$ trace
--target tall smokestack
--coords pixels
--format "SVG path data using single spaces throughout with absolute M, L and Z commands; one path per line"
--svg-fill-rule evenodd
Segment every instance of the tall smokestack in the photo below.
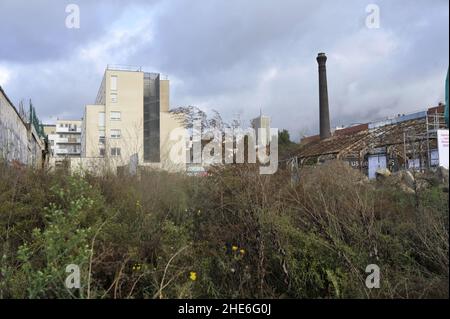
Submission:
M 326 62 L 327 58 L 325 53 L 319 53 L 317 57 L 317 61 L 319 66 L 319 93 L 320 115 L 320 139 L 324 139 L 331 136 L 330 129 L 329 106 L 328 101 L 327 81 L 326 70 Z

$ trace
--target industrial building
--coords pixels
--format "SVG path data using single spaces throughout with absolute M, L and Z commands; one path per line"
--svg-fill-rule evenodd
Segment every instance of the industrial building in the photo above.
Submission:
M 439 166 L 448 167 L 448 127 L 444 118 L 445 105 L 441 104 L 423 111 L 405 115 L 399 115 L 383 120 L 341 128 L 331 131 L 330 126 L 326 71 L 326 57 L 324 53 L 319 53 L 317 59 L 319 66 L 319 94 L 320 134 L 304 138 L 300 143 L 300 147 L 285 158 L 282 163 L 295 170 L 299 170 L 306 165 L 316 165 L 331 160 L 340 160 L 348 162 L 350 166 L 361 171 L 370 178 L 375 178 L 378 170 L 386 169 L 393 171 L 407 169 L 424 170 Z
M 369 123 L 334 131 L 330 137 L 322 140 L 317 136 L 307 138 L 303 140 L 296 156 L 300 166 L 305 165 L 319 164 L 325 161 L 335 159 L 346 161 L 353 167 L 358 169 L 371 178 L 375 177 L 376 171 L 381 168 L 387 168 L 391 171 L 397 171 L 401 169 L 424 169 L 439 166 L 439 161 L 437 139 L 438 130 L 447 128 L 443 116 L 444 106 L 430 108 L 426 111 L 396 117 L 388 120 Z

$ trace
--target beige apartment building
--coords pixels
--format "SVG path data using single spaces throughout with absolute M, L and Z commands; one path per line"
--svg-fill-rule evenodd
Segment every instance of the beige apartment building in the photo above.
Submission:
M 81 132 L 81 160 L 79 164 L 84 168 L 92 168 L 97 165 L 114 170 L 121 167 L 126 168 L 131 166 L 148 167 L 173 171 L 185 171 L 184 155 L 185 139 L 179 134 L 178 139 L 170 140 L 170 134 L 177 128 L 179 133 L 183 131 L 182 119 L 169 112 L 169 99 L 170 93 L 169 80 L 156 73 L 150 73 L 144 72 L 139 68 L 108 66 L 105 71 L 95 103 L 91 105 L 86 105 L 84 115 Z M 178 145 L 179 160 L 169 154 Z

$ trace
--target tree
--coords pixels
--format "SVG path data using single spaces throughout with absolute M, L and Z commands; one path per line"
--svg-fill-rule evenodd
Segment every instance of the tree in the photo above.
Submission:
M 278 141 L 279 145 L 285 145 L 285 146 L 289 145 L 293 143 L 290 139 L 290 136 L 288 130 L 284 129 L 280 131 L 279 130 L 278 137 Z

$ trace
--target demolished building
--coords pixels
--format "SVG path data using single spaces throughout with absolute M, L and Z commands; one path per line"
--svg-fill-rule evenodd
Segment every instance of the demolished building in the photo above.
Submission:
M 404 115 L 388 120 L 364 124 L 335 131 L 330 137 L 322 140 L 317 137 L 310 137 L 303 141 L 298 151 L 290 156 L 291 160 L 295 158 L 299 166 L 319 164 L 329 160 L 337 159 L 348 162 L 351 167 L 359 170 L 371 178 L 375 177 L 376 171 L 381 168 L 387 168 L 391 171 L 397 171 L 401 169 L 422 169 L 439 166 L 437 139 L 437 131 L 445 128 L 444 115 L 444 106 L 442 105 L 427 110 L 427 111 Z
M 328 99 L 326 87 L 325 54 L 319 53 L 317 60 L 319 64 L 319 86 L 320 134 L 304 138 L 300 143 L 300 147 L 285 158 L 280 165 L 297 171 L 306 165 L 316 165 L 331 160 L 341 160 L 347 162 L 352 167 L 359 170 L 370 178 L 374 178 L 378 170 L 387 169 L 394 172 L 403 169 L 411 169 L 422 170 L 439 166 L 443 158 L 439 159 L 438 136 L 443 132 L 447 137 L 447 151 L 448 149 L 448 129 L 444 118 L 445 105 L 441 104 L 423 111 L 405 115 L 401 115 L 375 122 L 360 124 L 334 130 L 328 134 L 327 130 L 330 126 L 328 112 Z

